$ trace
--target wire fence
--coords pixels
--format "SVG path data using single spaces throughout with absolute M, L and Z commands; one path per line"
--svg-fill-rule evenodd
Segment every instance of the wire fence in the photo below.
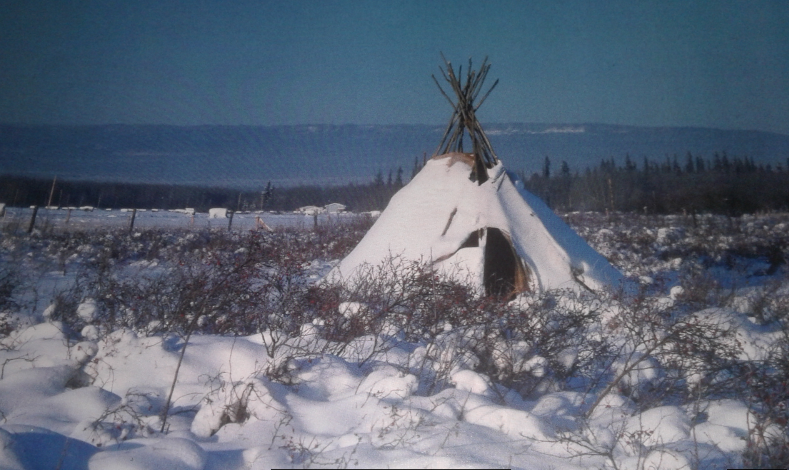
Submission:
M 311 229 L 319 225 L 342 223 L 355 220 L 362 215 L 353 213 L 323 213 L 312 215 L 297 213 L 239 212 L 218 217 L 211 217 L 208 213 L 180 211 L 115 209 L 99 209 L 87 210 L 75 208 L 29 208 L 7 207 L 0 220 L 0 229 L 4 231 L 13 230 L 41 231 L 54 230 L 126 229 L 142 230 L 151 229 L 222 229 L 238 231 L 285 227 Z

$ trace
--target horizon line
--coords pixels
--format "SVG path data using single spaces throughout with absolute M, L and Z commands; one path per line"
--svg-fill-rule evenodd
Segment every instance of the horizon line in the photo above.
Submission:
M 447 123 L 395 123 L 383 124 L 343 123 L 339 124 L 333 123 L 240 124 L 180 124 L 158 123 L 93 123 L 89 124 L 81 123 L 34 123 L 0 122 L 0 126 L 9 127 L 45 127 L 78 128 L 121 127 L 159 127 L 182 128 L 305 128 L 314 127 L 318 128 L 345 127 L 375 128 L 400 127 L 444 127 Z M 505 122 L 491 122 L 483 124 L 483 129 L 486 130 L 491 127 L 518 125 L 535 126 L 589 126 L 649 129 L 691 129 L 736 132 L 755 132 L 779 135 L 789 137 L 789 133 L 751 128 L 735 128 L 713 127 L 701 125 L 649 125 L 596 122 L 503 121 Z

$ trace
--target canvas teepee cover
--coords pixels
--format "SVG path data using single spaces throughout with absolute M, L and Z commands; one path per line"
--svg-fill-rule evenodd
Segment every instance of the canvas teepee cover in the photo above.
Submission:
M 438 151 L 412 180 L 394 196 L 377 221 L 357 246 L 333 271 L 334 276 L 352 280 L 361 266 L 378 264 L 393 256 L 432 263 L 438 269 L 472 282 L 489 294 L 507 296 L 529 290 L 543 291 L 551 289 L 596 290 L 621 283 L 623 277 L 606 259 L 594 250 L 539 199 L 527 191 L 514 174 L 507 172 L 495 154 L 476 119 L 474 102 L 489 67 L 485 62 L 479 73 L 469 71 L 465 85 L 460 83 L 447 62 L 448 73 L 443 74 L 459 98 L 454 113 Z M 467 131 L 471 137 L 474 153 L 462 153 L 463 135 Z

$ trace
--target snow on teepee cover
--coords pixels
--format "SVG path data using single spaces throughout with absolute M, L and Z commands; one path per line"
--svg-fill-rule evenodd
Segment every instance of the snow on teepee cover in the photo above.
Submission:
M 470 62 L 465 84 L 458 80 L 449 62 L 444 77 L 459 99 L 456 104 L 441 90 L 455 110 L 437 152 L 413 179 L 393 197 L 374 225 L 355 248 L 332 272 L 331 276 L 352 280 L 362 267 L 379 264 L 392 257 L 430 262 L 438 269 L 471 282 L 490 295 L 509 296 L 526 291 L 542 291 L 554 289 L 597 290 L 622 284 L 622 275 L 557 216 L 538 198 L 525 190 L 515 175 L 506 171 L 494 152 L 475 115 L 479 105 L 473 105 L 489 68 L 486 59 L 479 72 L 472 71 Z M 463 153 L 463 141 L 467 131 L 474 153 Z

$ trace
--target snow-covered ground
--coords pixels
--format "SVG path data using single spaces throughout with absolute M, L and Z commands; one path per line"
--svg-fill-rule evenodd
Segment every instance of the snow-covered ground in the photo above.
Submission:
M 129 214 L 115 211 L 72 212 L 67 231 L 60 211 L 28 237 L 25 215 L 9 211 L 0 240 L 0 469 L 227 469 L 388 467 L 393 468 L 551 468 L 688 469 L 737 467 L 786 458 L 789 355 L 789 284 L 784 260 L 789 246 L 788 215 L 670 217 L 626 215 L 570 214 L 563 216 L 589 243 L 644 288 L 636 297 L 555 292 L 502 304 L 464 297 L 442 280 L 428 276 L 415 297 L 380 300 L 375 290 L 346 293 L 314 286 L 358 240 L 336 226 L 327 233 L 310 232 L 313 217 L 262 215 L 268 226 L 291 228 L 274 232 L 252 231 L 255 214 L 238 214 L 240 230 L 227 234 L 225 220 L 215 223 L 199 213 L 192 228 L 187 214 L 138 212 L 134 233 L 127 233 Z

